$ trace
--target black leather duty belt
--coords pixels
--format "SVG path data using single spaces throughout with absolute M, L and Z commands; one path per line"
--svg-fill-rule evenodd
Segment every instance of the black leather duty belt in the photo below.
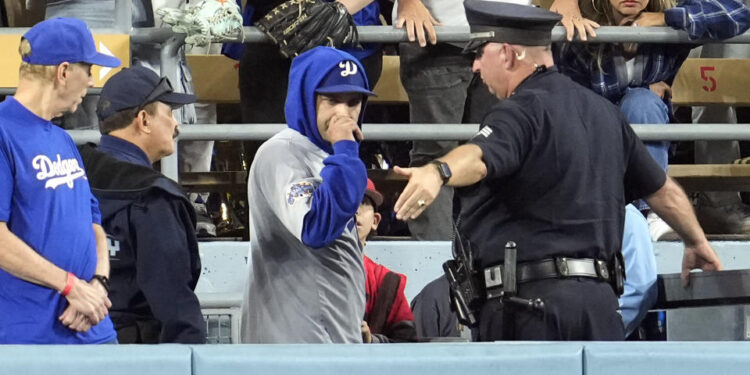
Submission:
M 557 257 L 535 261 L 520 263 L 516 266 L 516 283 L 522 283 L 526 282 L 552 278 L 585 277 L 592 278 L 607 282 L 610 282 L 613 274 L 605 261 L 588 258 L 580 259 L 561 257 Z M 484 274 L 485 286 L 488 288 L 502 286 L 502 275 L 504 270 L 502 265 L 497 265 L 484 269 Z

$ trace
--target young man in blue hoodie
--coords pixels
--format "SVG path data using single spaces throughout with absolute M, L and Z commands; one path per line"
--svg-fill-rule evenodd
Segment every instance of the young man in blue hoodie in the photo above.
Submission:
M 291 66 L 285 112 L 289 128 L 279 132 L 260 147 L 251 166 L 248 184 L 251 230 L 251 272 L 243 304 L 242 341 L 248 343 L 362 343 L 360 326 L 365 310 L 365 279 L 362 248 L 357 235 L 355 215 L 364 194 L 367 182 L 366 169 L 358 155 L 359 143 L 363 137 L 360 129 L 364 107 L 368 96 L 372 95 L 362 65 L 349 53 L 326 47 L 317 47 L 295 58 Z

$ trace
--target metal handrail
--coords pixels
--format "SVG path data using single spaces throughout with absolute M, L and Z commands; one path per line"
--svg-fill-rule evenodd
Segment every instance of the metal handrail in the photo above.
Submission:
M 597 36 L 588 38 L 587 43 L 620 42 L 659 43 L 690 43 L 705 44 L 712 43 L 743 44 L 750 43 L 750 32 L 720 41 L 707 39 L 691 40 L 688 36 L 687 32 L 666 27 L 642 27 L 604 26 L 596 30 Z M 408 42 L 406 31 L 389 26 L 358 26 L 359 37 L 361 42 L 372 42 L 387 43 Z M 162 43 L 175 36 L 180 37 L 184 35 L 176 33 L 165 27 L 160 28 L 152 27 L 150 28 L 133 28 L 130 33 L 132 43 Z M 465 42 L 469 40 L 470 33 L 467 26 L 436 26 L 438 42 Z M 255 27 L 244 27 L 245 36 L 244 41 L 248 43 L 270 43 L 270 39 Z M 561 42 L 565 41 L 565 28 L 557 25 L 552 31 L 552 41 Z M 0 34 L 24 34 L 29 28 L 0 28 Z M 113 28 L 92 30 L 96 34 L 122 34 L 120 30 Z M 224 39 L 225 43 L 240 41 L 240 36 Z
M 697 40 L 690 40 L 687 32 L 666 27 L 640 27 L 604 26 L 596 30 L 597 36 L 589 38 L 586 42 L 591 43 L 614 42 L 665 43 L 697 43 L 701 44 L 716 43 L 728 43 L 737 44 L 750 43 L 750 31 L 729 39 L 719 41 L 707 39 Z M 357 26 L 360 42 L 372 42 L 385 43 L 408 42 L 406 31 L 389 26 Z M 131 33 L 131 43 L 160 43 L 175 35 L 172 31 L 166 28 L 135 28 Z M 469 40 L 470 33 L 468 26 L 435 26 L 438 42 L 465 42 Z M 271 43 L 270 39 L 263 33 L 255 27 L 244 27 L 244 42 L 251 43 Z M 564 27 L 558 26 L 553 29 L 552 38 L 553 42 L 564 42 L 566 33 Z M 228 38 L 222 41 L 231 42 L 240 41 L 239 37 L 235 38 Z
M 466 140 L 472 137 L 478 130 L 479 124 L 363 124 L 363 133 L 366 141 L 401 141 L 424 140 Z M 750 124 L 702 124 L 698 125 L 678 124 L 664 126 L 664 124 L 637 124 L 632 126 L 637 135 L 643 140 L 649 141 L 662 140 L 678 141 L 701 140 L 750 140 Z M 182 141 L 195 140 L 265 140 L 288 126 L 284 124 L 197 124 L 181 126 L 178 140 Z M 69 133 L 77 144 L 89 142 L 97 143 L 100 136 L 99 132 L 95 130 L 70 130 Z

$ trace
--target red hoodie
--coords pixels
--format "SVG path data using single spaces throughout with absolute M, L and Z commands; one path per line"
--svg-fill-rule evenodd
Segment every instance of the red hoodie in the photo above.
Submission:
M 416 331 L 413 323 L 414 317 L 404 293 L 406 282 L 406 276 L 401 274 L 393 273 L 399 276 L 400 280 L 396 294 L 389 312 L 383 329 L 378 332 L 372 330 L 372 333 L 387 336 L 388 341 L 412 341 L 416 339 Z M 374 306 L 375 302 L 378 298 L 378 293 L 384 278 L 391 271 L 382 265 L 376 263 L 366 256 L 364 256 L 364 264 L 366 275 L 366 300 L 365 319 L 370 324 L 369 318 Z

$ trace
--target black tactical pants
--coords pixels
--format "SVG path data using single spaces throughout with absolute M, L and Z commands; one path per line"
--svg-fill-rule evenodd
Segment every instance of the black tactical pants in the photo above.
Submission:
M 524 298 L 541 298 L 545 304 L 544 312 L 533 311 L 494 299 L 484 304 L 479 316 L 479 325 L 477 341 L 516 340 L 549 341 L 559 340 L 584 341 L 624 341 L 624 328 L 621 317 L 617 312 L 618 301 L 611 286 L 606 283 L 588 278 L 568 278 L 566 279 L 548 279 L 525 283 L 518 286 L 518 296 Z

